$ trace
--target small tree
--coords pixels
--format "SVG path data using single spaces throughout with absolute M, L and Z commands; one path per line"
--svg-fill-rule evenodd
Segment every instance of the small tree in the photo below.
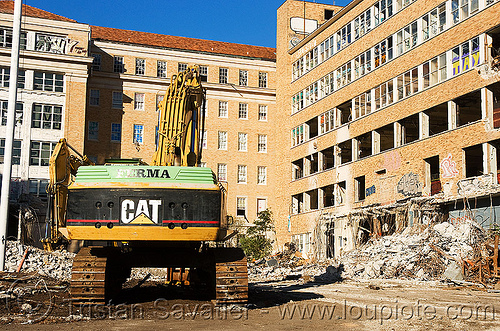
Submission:
M 242 236 L 239 241 L 242 248 L 247 256 L 255 259 L 259 259 L 270 254 L 272 250 L 272 245 L 273 241 L 267 237 L 267 231 L 274 231 L 274 223 L 272 217 L 272 212 L 268 209 L 267 209 L 258 213 L 258 219 L 254 222 L 254 226 L 248 228 L 246 235 Z

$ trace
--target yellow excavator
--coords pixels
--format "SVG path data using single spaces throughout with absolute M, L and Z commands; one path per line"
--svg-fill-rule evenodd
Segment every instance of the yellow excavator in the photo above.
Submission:
M 84 242 L 73 262 L 70 290 L 73 302 L 104 304 L 115 295 L 134 267 L 148 267 L 167 268 L 167 282 L 187 285 L 200 286 L 208 291 L 218 304 L 229 303 L 246 303 L 248 296 L 248 283 L 246 257 L 240 248 L 225 248 L 223 243 L 235 233 L 228 234 L 225 207 L 225 191 L 210 168 L 200 167 L 201 153 L 200 135 L 204 127 L 203 105 L 205 101 L 205 92 L 201 84 L 197 65 L 173 76 L 165 97 L 160 103 L 157 149 L 151 166 L 136 160 L 116 160 L 104 165 L 95 165 L 84 156 L 80 155 L 62 138 L 57 145 L 50 159 L 49 205 L 47 237 L 43 241 L 46 248 L 50 249 L 64 242 L 75 241 Z

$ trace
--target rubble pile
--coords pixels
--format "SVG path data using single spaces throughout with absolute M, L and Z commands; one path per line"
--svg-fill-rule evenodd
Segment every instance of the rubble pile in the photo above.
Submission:
M 65 251 L 58 251 L 50 252 L 39 249 L 35 247 L 23 245 L 18 242 L 12 241 L 7 241 L 5 263 L 5 270 L 11 272 L 15 272 L 17 269 L 27 249 L 28 249 L 28 254 L 27 254 L 20 271 L 25 272 L 36 272 L 41 275 L 57 279 L 62 281 L 66 281 L 70 280 L 72 263 L 75 254 Z
M 401 233 L 370 240 L 365 244 L 354 250 L 346 253 L 341 257 L 340 262 L 344 266 L 343 278 L 357 278 L 361 279 L 382 278 L 390 278 L 428 280 L 446 279 L 459 280 L 464 280 L 462 273 L 462 264 L 464 260 L 473 260 L 480 249 L 481 244 L 485 241 L 486 235 L 483 229 L 474 222 L 468 221 L 454 226 L 450 222 L 439 223 L 416 232 L 414 228 L 407 228 Z

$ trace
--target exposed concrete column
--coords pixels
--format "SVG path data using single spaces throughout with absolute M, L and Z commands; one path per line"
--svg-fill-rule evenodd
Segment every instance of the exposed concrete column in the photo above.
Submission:
M 423 139 L 429 137 L 429 116 L 423 112 L 420 112 L 419 115 L 419 126 L 420 130 L 419 135 L 419 139 Z
M 490 144 L 486 143 L 482 143 L 484 144 L 481 144 L 482 148 L 483 162 L 483 173 L 486 174 L 491 173 L 490 168 L 490 156 L 489 152 L 490 148 Z
M 359 145 L 360 143 L 358 139 L 352 139 L 352 161 L 355 161 L 359 159 Z
M 320 188 L 318 190 L 318 209 L 320 209 L 324 208 L 324 190 Z
M 481 107 L 482 119 L 486 120 L 486 122 L 490 124 L 490 125 L 489 129 L 493 129 L 493 92 L 489 89 L 485 87 L 481 89 Z
M 380 134 L 376 131 L 375 130 L 371 132 L 372 134 L 372 155 L 374 155 L 380 153 Z
M 402 126 L 399 122 L 395 122 L 394 125 L 394 147 L 396 148 L 401 146 L 402 144 Z
M 341 163 L 340 153 L 340 149 L 338 145 L 336 145 L 333 147 L 333 151 L 334 163 L 336 167 L 340 165 Z
M 448 130 L 452 130 L 456 128 L 457 128 L 457 106 L 455 102 L 453 101 L 449 101 L 447 102 L 448 110 Z
M 303 177 L 310 175 L 310 162 L 307 157 L 305 157 L 301 160 L 303 160 Z
M 498 184 L 497 174 L 498 170 L 497 161 L 498 163 L 497 156 L 497 148 L 494 144 L 487 143 L 488 147 L 488 155 L 489 169 L 489 173 L 492 173 L 494 177 L 493 182 L 497 184 Z
M 324 170 L 325 170 L 324 167 L 324 156 L 323 152 L 319 151 L 318 154 L 318 172 L 320 172 Z

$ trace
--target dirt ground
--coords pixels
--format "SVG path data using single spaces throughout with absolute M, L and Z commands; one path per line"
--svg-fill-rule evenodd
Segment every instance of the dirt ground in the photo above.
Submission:
M 328 284 L 299 280 L 252 283 L 250 287 L 250 303 L 245 307 L 215 307 L 210 300 L 200 300 L 200 291 L 191 289 L 172 288 L 157 282 L 147 282 L 139 286 L 135 283 L 128 284 L 118 297 L 107 306 L 70 306 L 66 284 L 31 276 L 21 281 L 1 281 L 0 293 L 24 293 L 17 300 L 5 295 L 0 301 L 0 329 L 19 330 L 72 330 L 76 328 L 116 330 L 131 330 L 172 329 L 201 330 L 252 329 L 293 330 L 306 328 L 325 328 L 342 330 L 500 330 L 500 293 L 492 293 L 469 287 L 455 286 L 437 282 L 397 281 L 393 280 L 345 281 Z

